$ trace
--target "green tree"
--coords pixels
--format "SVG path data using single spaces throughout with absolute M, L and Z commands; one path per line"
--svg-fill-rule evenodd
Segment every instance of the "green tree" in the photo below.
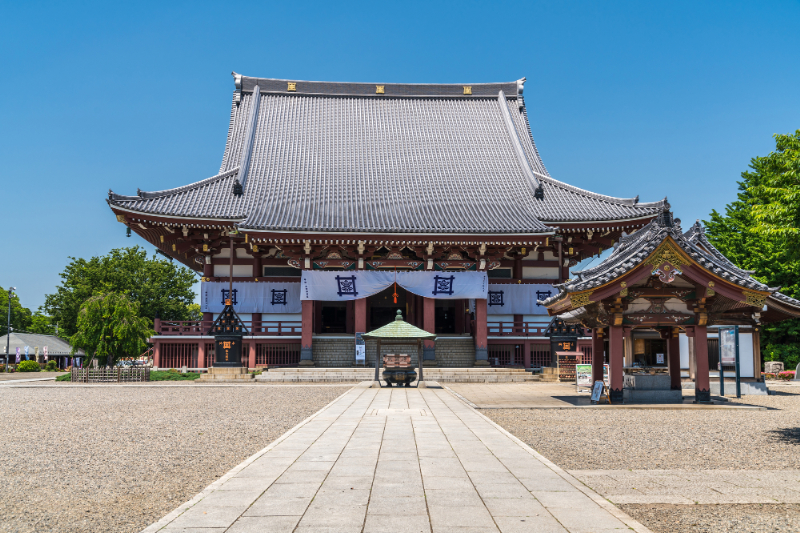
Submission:
M 773 231 L 764 223 L 765 218 L 760 215 L 772 200 L 765 198 L 763 191 L 774 188 L 768 185 L 779 173 L 779 168 L 789 168 L 792 164 L 785 161 L 788 152 L 797 149 L 785 148 L 791 145 L 783 136 L 775 135 L 779 150 L 766 157 L 756 157 L 751 160 L 750 171 L 742 172 L 737 200 L 726 206 L 724 216 L 713 209 L 709 221 L 704 221 L 708 238 L 732 262 L 742 268 L 755 271 L 753 277 L 772 287 L 781 287 L 781 292 L 795 298 L 800 298 L 800 256 L 792 242 L 792 232 Z M 795 319 L 763 326 L 762 331 L 762 350 L 765 360 L 781 360 L 793 369 L 800 361 L 800 320 Z M 789 136 L 797 141 L 800 134 L 800 129 L 795 136 Z
M 32 316 L 30 309 L 23 307 L 20 302 L 18 295 L 12 292 L 11 301 L 11 326 L 14 331 L 27 331 L 31 324 Z M 8 313 L 8 289 L 0 286 L 0 336 L 6 335 L 7 331 Z
M 53 335 L 56 333 L 55 328 L 55 324 L 53 324 L 50 317 L 42 313 L 41 308 L 32 315 L 30 325 L 27 330 L 31 333 Z
M 87 355 L 87 364 L 96 357 L 102 366 L 112 366 L 121 358 L 138 356 L 147 349 L 147 340 L 154 332 L 151 327 L 152 323 L 148 318 L 138 316 L 139 306 L 123 294 L 113 293 L 102 293 L 94 296 L 85 301 L 78 312 L 77 331 L 70 339 L 74 354 L 79 349 L 83 349 Z
M 796 256 L 800 256 L 797 247 L 800 243 L 800 130 L 796 130 L 794 134 L 775 134 L 776 150 L 765 157 L 752 158 L 751 167 L 755 170 L 753 178 L 748 190 L 756 201 L 751 209 L 756 222 L 752 231 L 762 236 L 782 239 L 787 243 Z
M 171 320 L 188 320 L 190 316 L 189 306 L 194 300 L 192 286 L 195 281 L 195 272 L 154 255 L 148 259 L 145 249 L 137 247 L 114 249 L 106 256 L 94 257 L 89 260 L 73 258 L 60 275 L 62 280 L 55 293 L 46 296 L 44 308 L 50 316 L 53 323 L 58 323 L 61 334 L 69 337 L 77 332 L 78 314 L 84 302 L 96 293 L 117 293 L 125 295 L 138 306 L 140 316 L 152 320 L 157 312 L 161 318 Z

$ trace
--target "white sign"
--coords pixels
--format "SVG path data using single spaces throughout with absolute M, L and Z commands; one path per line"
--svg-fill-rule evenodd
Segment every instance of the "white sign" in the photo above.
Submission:
M 662 353 L 657 353 L 656 356 L 656 364 L 664 364 L 665 360 L 664 354 Z
M 604 385 L 602 381 L 596 381 L 593 388 L 591 397 L 591 401 L 595 403 L 600 401 L 601 396 L 603 391 L 603 385 Z
M 575 366 L 576 370 L 576 383 L 577 387 L 592 387 L 592 365 L 584 364 L 579 364 Z

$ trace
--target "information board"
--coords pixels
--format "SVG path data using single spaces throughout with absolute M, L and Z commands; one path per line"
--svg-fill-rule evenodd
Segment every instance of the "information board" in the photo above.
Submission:
M 592 403 L 598 403 L 602 395 L 604 385 L 602 381 L 595 381 L 592 391 L 591 400 Z
M 588 364 L 577 364 L 575 368 L 576 376 L 576 385 L 579 387 L 592 387 L 592 365 Z
M 365 364 L 365 356 L 366 348 L 364 339 L 362 338 L 363 332 L 356 332 L 355 335 L 355 364 Z
M 736 330 L 733 328 L 720 328 L 719 332 L 720 336 L 719 342 L 720 344 L 720 353 L 722 365 L 728 366 L 732 366 L 736 364 Z

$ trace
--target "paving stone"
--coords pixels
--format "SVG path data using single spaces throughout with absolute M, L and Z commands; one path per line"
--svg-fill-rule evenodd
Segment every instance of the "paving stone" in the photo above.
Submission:
M 232 478 L 226 490 L 216 490 L 172 523 L 169 527 L 219 527 L 232 525 L 231 531 L 360 532 L 379 531 L 406 532 L 565 531 L 558 521 L 564 519 L 570 531 L 585 531 L 590 519 L 598 531 L 626 525 L 573 486 L 565 472 L 554 469 L 443 389 L 377 389 L 355 388 L 285 440 L 275 456 L 266 453 Z M 642 533 L 647 530 L 628 518 Z M 379 410 L 386 416 L 377 417 L 370 414 Z M 606 474 L 603 479 L 616 481 Z

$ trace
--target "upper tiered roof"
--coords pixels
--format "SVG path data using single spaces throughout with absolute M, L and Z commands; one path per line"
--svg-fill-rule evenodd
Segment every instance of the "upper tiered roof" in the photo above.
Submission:
M 229 220 L 248 230 L 389 233 L 544 234 L 554 232 L 550 225 L 577 222 L 623 222 L 649 218 L 661 212 L 666 201 L 644 203 L 592 193 L 552 179 L 544 166 L 533 141 L 522 95 L 524 80 L 506 83 L 474 84 L 381 84 L 312 82 L 244 77 L 234 73 L 236 83 L 227 142 L 219 174 L 189 185 L 155 192 L 139 191 L 135 197 L 109 193 L 109 202 L 115 209 L 159 216 Z

